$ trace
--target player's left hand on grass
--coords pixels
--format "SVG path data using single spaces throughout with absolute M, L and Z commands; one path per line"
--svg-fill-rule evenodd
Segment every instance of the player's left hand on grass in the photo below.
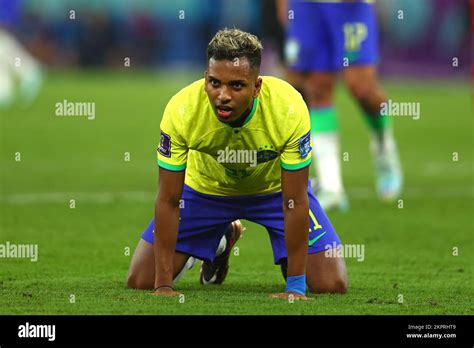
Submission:
M 312 299 L 300 293 L 294 292 L 285 292 L 283 293 L 278 293 L 270 294 L 270 297 L 272 298 L 276 298 L 288 300 L 294 299 L 292 300 L 302 300 L 307 301 L 305 300 L 310 300 Z
M 158 287 L 153 293 L 150 293 L 155 296 L 168 297 L 176 297 L 182 295 L 182 293 L 175 291 L 174 288 L 166 286 L 162 287 Z

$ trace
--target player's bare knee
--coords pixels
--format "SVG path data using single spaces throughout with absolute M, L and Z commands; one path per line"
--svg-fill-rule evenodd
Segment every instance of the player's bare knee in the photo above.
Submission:
M 328 293 L 333 294 L 344 294 L 347 292 L 348 288 L 346 283 L 345 283 L 341 280 L 342 281 L 337 281 L 332 283 L 322 284 L 312 286 L 308 286 L 311 293 L 318 294 L 324 294 Z
M 348 289 L 348 282 L 346 277 L 338 277 L 334 282 L 332 286 L 331 292 L 334 293 L 344 294 L 347 293 Z
M 152 289 L 154 284 L 154 278 L 152 279 L 138 269 L 134 267 L 129 270 L 126 283 L 127 287 L 127 288 L 136 289 Z
M 127 277 L 127 283 L 126 281 L 127 288 L 135 289 L 139 288 L 138 278 L 136 274 L 132 272 L 130 272 Z
M 330 279 L 325 280 L 325 281 L 313 284 L 308 284 L 309 291 L 312 293 L 321 294 L 326 293 L 341 294 L 345 294 L 348 290 L 348 282 L 346 277 L 342 276 L 338 276 Z
M 152 289 L 153 285 L 151 281 L 149 281 L 143 277 L 134 273 L 132 273 L 128 275 L 127 280 L 127 287 L 131 289 Z
M 126 284 L 127 288 L 131 288 L 132 289 L 136 288 L 136 278 L 134 274 L 130 273 L 129 273 L 127 277 L 127 279 Z

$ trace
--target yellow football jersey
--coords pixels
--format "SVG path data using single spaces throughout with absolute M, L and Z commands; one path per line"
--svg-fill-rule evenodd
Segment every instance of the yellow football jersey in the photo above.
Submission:
M 201 79 L 184 88 L 171 98 L 165 109 L 160 126 L 161 130 L 160 143 L 157 150 L 158 164 L 161 168 L 173 171 L 186 170 L 185 184 L 197 191 L 206 194 L 224 196 L 255 195 L 281 191 L 281 168 L 288 170 L 297 170 L 308 166 L 311 161 L 310 119 L 307 107 L 300 94 L 289 83 L 274 77 L 262 76 L 263 83 L 258 98 L 254 99 L 252 110 L 242 127 L 233 127 L 219 121 L 204 89 L 205 80 Z

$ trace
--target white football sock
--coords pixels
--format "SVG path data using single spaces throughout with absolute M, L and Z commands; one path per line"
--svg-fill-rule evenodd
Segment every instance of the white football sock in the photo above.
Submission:
M 397 151 L 396 146 L 395 140 L 393 134 L 392 128 L 387 128 L 381 131 L 371 131 L 370 135 L 371 143 L 370 147 L 371 151 L 374 156 L 383 156 Z
M 330 133 L 318 133 L 312 135 L 313 149 L 313 159 L 316 165 L 317 176 L 320 187 L 322 191 L 337 193 L 343 193 L 344 191 L 342 180 L 341 166 L 340 161 L 339 138 L 337 133 L 332 132 Z

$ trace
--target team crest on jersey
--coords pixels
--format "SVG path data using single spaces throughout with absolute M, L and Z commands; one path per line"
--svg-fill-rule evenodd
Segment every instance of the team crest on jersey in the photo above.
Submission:
M 259 147 L 259 148 L 257 152 L 257 163 L 264 163 L 272 160 L 278 157 L 279 154 L 274 146 L 270 145 L 266 145 Z
M 162 156 L 170 158 L 171 156 L 171 137 L 167 134 L 162 131 L 161 130 L 160 140 L 160 144 L 157 150 Z
M 305 158 L 309 153 L 311 151 L 310 132 L 309 132 L 299 139 L 299 150 L 301 157 L 301 158 Z

